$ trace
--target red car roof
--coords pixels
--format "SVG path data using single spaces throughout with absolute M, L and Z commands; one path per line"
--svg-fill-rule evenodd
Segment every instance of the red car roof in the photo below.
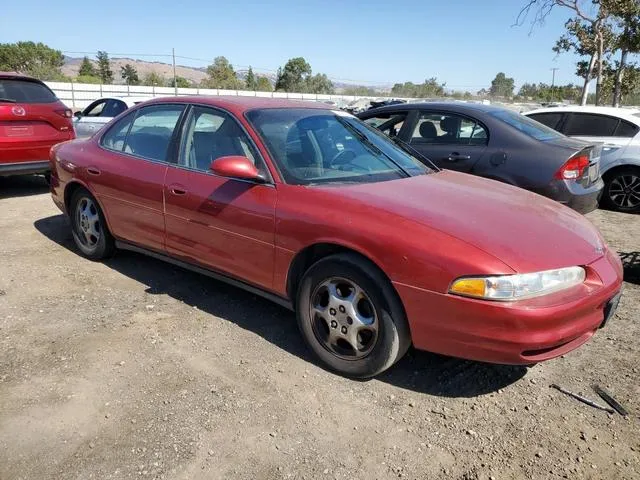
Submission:
M 169 97 L 155 98 L 145 103 L 168 103 L 175 102 L 204 104 L 221 107 L 239 114 L 249 110 L 264 108 L 306 108 L 329 109 L 336 108 L 330 105 L 309 101 L 259 97 L 251 96 L 182 96 L 178 97 Z

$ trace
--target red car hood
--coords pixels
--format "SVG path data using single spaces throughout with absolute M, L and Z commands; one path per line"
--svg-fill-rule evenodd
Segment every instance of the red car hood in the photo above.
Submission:
M 362 185 L 331 187 L 350 200 L 364 203 L 370 206 L 414 221 L 431 228 L 439 230 L 475 246 L 499 259 L 517 272 L 531 272 L 576 265 L 587 265 L 602 256 L 604 244 L 597 230 L 586 218 L 569 208 L 549 199 L 522 189 L 491 180 L 449 171 L 442 171 L 438 173 L 398 180 Z

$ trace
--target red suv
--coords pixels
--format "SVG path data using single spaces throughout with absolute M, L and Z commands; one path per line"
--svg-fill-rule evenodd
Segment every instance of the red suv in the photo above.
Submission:
M 72 111 L 66 107 L 44 83 L 36 79 L 15 73 L 0 72 L 0 176 L 39 173 L 47 174 L 49 170 L 49 150 L 55 144 L 76 138 L 72 123 Z

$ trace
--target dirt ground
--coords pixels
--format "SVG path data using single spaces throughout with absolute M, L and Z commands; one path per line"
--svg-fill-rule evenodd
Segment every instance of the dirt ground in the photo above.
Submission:
M 0 479 L 119 479 L 124 478 L 193 479 L 530 479 L 563 478 L 640 479 L 640 217 L 601 211 L 588 215 L 626 262 L 625 292 L 616 317 L 586 345 L 564 357 L 529 368 L 489 365 L 413 351 L 389 372 L 371 381 L 351 381 L 319 368 L 301 342 L 293 314 L 265 300 L 226 285 L 137 254 L 121 253 L 107 263 L 92 263 L 76 254 L 65 218 L 55 208 L 41 178 L 0 178 Z M 600 383 L 632 413 L 627 418 L 597 410 L 549 388 L 552 382 L 601 402 L 590 386 Z

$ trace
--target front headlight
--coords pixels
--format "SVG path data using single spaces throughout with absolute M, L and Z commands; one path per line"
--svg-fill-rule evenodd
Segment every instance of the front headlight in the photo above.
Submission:
M 507 301 L 512 301 L 545 295 L 581 284 L 585 279 L 585 270 L 581 267 L 577 266 L 532 273 L 498 276 L 476 277 L 466 277 L 455 280 L 450 288 L 449 293 L 465 296 L 490 300 Z

